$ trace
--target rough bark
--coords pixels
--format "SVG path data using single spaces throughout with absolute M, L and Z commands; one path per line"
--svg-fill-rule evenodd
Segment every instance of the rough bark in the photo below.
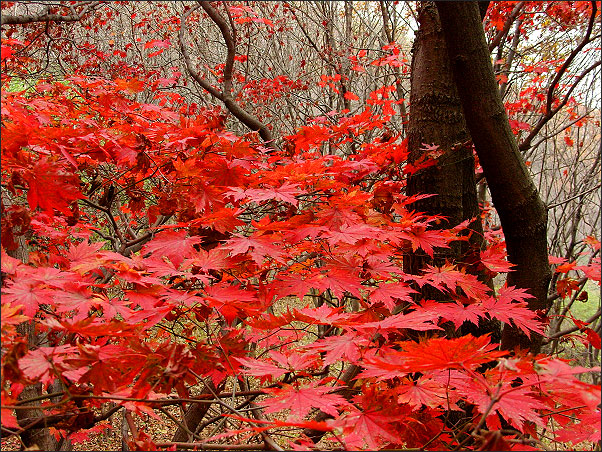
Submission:
M 547 293 L 551 273 L 548 263 L 547 240 L 547 211 L 528 172 L 509 124 L 494 75 L 488 47 L 480 18 L 478 5 L 474 2 L 438 2 L 437 5 L 455 80 L 467 124 L 492 195 L 493 203 L 499 215 L 506 242 L 509 261 L 516 266 L 508 278 L 508 284 L 526 289 L 535 297 L 529 301 L 529 308 L 536 311 L 548 308 Z M 504 327 L 502 346 L 508 350 L 518 346 L 528 349 L 535 353 L 540 349 L 542 337 L 538 336 L 528 337 L 514 327 Z
M 434 260 L 422 253 L 414 253 L 407 258 L 406 271 L 415 274 L 427 263 L 442 266 L 446 260 L 457 262 L 469 262 L 475 259 L 472 254 L 478 251 L 483 241 L 474 170 L 474 160 L 470 138 L 464 118 L 462 108 L 453 77 L 437 10 L 433 2 L 424 2 L 417 13 L 420 26 L 414 42 L 411 75 L 410 115 L 408 131 L 408 146 L 411 163 L 425 156 L 424 145 L 436 144 L 443 154 L 437 158 L 436 164 L 411 176 L 408 181 L 407 195 L 425 193 L 437 195 L 417 202 L 412 206 L 417 210 L 432 215 L 443 215 L 448 220 L 439 224 L 441 228 L 453 227 L 469 219 L 475 218 L 471 225 L 472 232 L 470 242 L 454 242 L 450 249 L 439 250 Z M 422 294 L 430 299 L 445 300 L 441 293 L 434 290 Z M 486 277 L 481 277 L 485 282 L 489 282 Z
M 478 214 L 474 181 L 474 160 L 468 142 L 470 138 L 465 123 L 460 102 L 452 75 L 436 7 L 433 2 L 424 2 L 418 12 L 420 26 L 414 42 L 411 74 L 410 115 L 408 131 L 408 147 L 410 154 L 409 159 L 412 163 L 425 156 L 424 145 L 438 145 L 442 155 L 436 159 L 436 164 L 411 176 L 408 182 L 408 195 L 423 193 L 431 193 L 437 196 L 413 203 L 416 209 L 432 215 L 438 214 L 447 217 L 447 223 L 441 227 L 455 226 L 466 219 Z M 463 200 L 464 191 L 468 192 L 466 198 L 474 193 L 475 202 L 464 210 Z M 453 250 L 452 254 L 458 254 L 460 250 Z

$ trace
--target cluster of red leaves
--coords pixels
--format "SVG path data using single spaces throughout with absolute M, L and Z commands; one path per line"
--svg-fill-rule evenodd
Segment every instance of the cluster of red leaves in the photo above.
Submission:
M 217 387 L 226 379 L 252 378 L 267 396 L 260 403 L 266 415 L 279 414 L 272 422 L 238 418 L 247 432 L 287 430 L 292 448 L 304 444 L 300 428 L 319 428 L 334 433 L 328 438 L 352 449 L 394 447 L 437 449 L 457 447 L 459 439 L 446 421 L 450 411 L 465 411 L 477 435 L 483 426 L 495 431 L 509 425 L 517 431 L 501 434 L 495 443 L 527 447 L 515 439 L 520 433 L 538 438 L 538 429 L 554 421 L 556 441 L 599 441 L 599 387 L 580 382 L 574 375 L 588 371 L 545 356 L 506 355 L 486 336 L 447 337 L 442 326 L 491 319 L 514 324 L 526 332 L 544 332 L 534 313 L 526 309 L 527 292 L 507 286 L 494 293 L 459 263 L 425 268 L 417 275 L 404 272 L 403 256 L 419 249 L 430 255 L 456 240 L 464 240 L 460 228 L 445 230 L 430 228 L 437 219 L 410 210 L 413 199 L 401 194 L 406 175 L 420 168 L 407 164 L 405 143 L 372 141 L 361 146 L 354 155 L 322 155 L 320 148 L 326 142 L 336 149 L 352 138 L 382 126 L 382 119 L 369 108 L 332 126 L 317 122 L 288 137 L 292 154 L 267 153 L 255 136 L 239 137 L 225 130 L 220 112 L 204 111 L 188 118 L 169 108 L 131 100 L 139 83 L 71 78 L 66 81 L 41 83 L 26 91 L 2 92 L 2 184 L 11 203 L 4 206 L 2 245 L 2 344 L 2 427 L 20 429 L 12 409 L 25 385 L 40 381 L 45 388 L 58 378 L 68 389 L 62 403 L 47 403 L 43 411 L 49 416 L 97 408 L 110 399 L 139 415 L 156 416 L 153 400 L 172 396 L 189 397 L 189 387 L 211 379 Z M 338 394 L 342 382 L 321 370 L 345 364 L 362 368 L 349 400 Z M 48 341 L 30 350 L 14 325 L 31 320 Z M 495 246 L 482 252 L 482 266 L 494 272 L 509 270 L 501 247 Z M 28 264 L 9 257 L 4 250 L 16 249 L 20 237 L 27 241 L 30 251 Z M 428 285 L 450 297 L 444 305 L 421 297 L 418 291 Z M 60 428 L 74 439 L 92 425 L 73 422 Z M 333 417 L 327 423 L 312 422 L 312 412 L 318 408 Z M 153 447 L 152 437 L 140 430 L 136 444 Z M 477 436 L 467 447 L 480 447 L 492 438 Z M 322 302 L 316 305 L 302 301 L 309 293 Z

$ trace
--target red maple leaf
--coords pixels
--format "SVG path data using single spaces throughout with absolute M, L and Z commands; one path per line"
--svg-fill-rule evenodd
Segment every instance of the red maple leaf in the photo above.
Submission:
M 423 404 L 431 408 L 442 407 L 449 409 L 460 409 L 450 403 L 450 391 L 447 386 L 429 378 L 421 377 L 415 381 L 405 377 L 403 383 L 397 389 L 398 396 L 397 401 L 400 403 L 407 403 L 416 408 L 421 408 Z
M 55 378 L 55 371 L 60 364 L 63 363 L 65 358 L 70 355 L 78 355 L 78 347 L 65 345 L 54 347 L 40 347 L 34 350 L 30 350 L 24 357 L 19 360 L 19 366 L 23 373 L 29 380 L 40 381 L 44 384 L 51 383 Z
M 356 450 L 363 449 L 367 446 L 369 450 L 379 450 L 382 446 L 388 442 L 397 443 L 398 438 L 393 428 L 391 428 L 390 423 L 396 420 L 395 417 L 383 414 L 377 411 L 355 411 L 330 423 L 337 428 L 341 428 L 344 434 L 344 441 L 348 448 Z
M 34 164 L 31 169 L 23 173 L 23 178 L 28 184 L 27 197 L 30 209 L 34 210 L 38 207 L 52 214 L 54 209 L 68 216 L 72 213 L 69 208 L 70 204 L 74 201 L 84 197 L 79 188 L 79 179 L 74 175 L 65 171 L 63 167 L 57 163 L 51 162 L 47 158 L 42 158 Z
M 266 377 L 277 378 L 289 372 L 289 370 L 281 368 L 271 363 L 261 360 L 250 358 L 237 357 L 234 359 L 247 368 L 244 373 L 249 375 L 261 377 Z
M 347 319 L 350 317 L 350 313 L 345 313 L 342 308 L 331 307 L 325 303 L 318 307 L 312 308 L 307 307 L 295 311 L 295 319 L 311 324 L 317 323 L 318 324 L 324 324 L 328 325 L 335 324 L 341 320 Z
M 482 264 L 488 269 L 493 272 L 509 272 L 514 265 L 507 261 L 505 257 L 505 253 L 498 247 L 492 246 L 480 252 L 480 259 Z
M 247 189 L 244 193 L 249 200 L 257 202 L 273 199 L 291 204 L 296 207 L 298 203 L 296 196 L 306 193 L 304 191 L 299 189 L 297 184 L 287 182 L 278 188 L 258 189 Z
M 19 305 L 23 307 L 23 314 L 29 318 L 33 318 L 38 310 L 39 304 L 49 304 L 53 302 L 52 297 L 56 292 L 39 284 L 26 281 L 20 281 L 2 289 L 2 296 L 3 302 L 12 304 L 14 306 Z
M 465 273 L 464 271 L 458 270 L 454 264 L 447 263 L 441 267 L 427 265 L 425 270 L 423 276 L 419 278 L 415 278 L 416 282 L 422 286 L 425 282 L 440 290 L 446 290 L 453 293 L 458 288 L 462 289 L 467 296 L 476 300 L 487 298 L 490 291 L 489 287 L 483 283 L 474 275 Z
M 365 346 L 369 344 L 369 340 L 359 337 L 348 331 L 346 334 L 337 336 L 329 336 L 319 340 L 305 347 L 306 349 L 315 350 L 326 352 L 324 359 L 324 365 L 328 365 L 338 361 L 348 361 L 354 363 L 360 358 L 360 346 Z
M 526 290 L 513 287 L 505 287 L 500 288 L 497 298 L 490 297 L 482 302 L 482 306 L 490 317 L 495 318 L 507 324 L 512 323 L 522 330 L 526 335 L 530 335 L 532 331 L 543 335 L 543 328 L 537 317 L 537 313 L 529 309 L 524 299 L 533 298 Z
M 322 411 L 333 416 L 339 415 L 337 407 L 349 406 L 349 402 L 339 394 L 331 394 L 336 388 L 328 386 L 316 386 L 316 382 L 313 385 L 304 387 L 286 384 L 279 388 L 266 388 L 265 391 L 269 393 L 271 397 L 263 401 L 262 405 L 266 407 L 264 412 L 271 413 L 286 409 L 290 409 L 289 420 L 296 420 L 304 418 L 312 408 L 318 408 Z
M 373 302 L 382 302 L 388 309 L 393 310 L 397 304 L 394 300 L 398 300 L 401 302 L 412 302 L 411 294 L 418 292 L 409 287 L 409 285 L 403 282 L 393 282 L 395 283 L 383 284 L 370 293 L 370 300 Z
M 457 338 L 450 339 L 434 337 L 418 343 L 412 342 L 404 342 L 402 351 L 397 354 L 401 367 L 412 372 L 422 372 L 430 370 L 467 368 L 473 369 L 484 363 L 490 362 L 506 354 L 506 352 L 496 350 L 498 344 L 492 344 L 488 336 L 473 337 L 471 334 Z
M 254 261 L 258 264 L 262 263 L 266 256 L 270 257 L 279 262 L 284 262 L 283 258 L 284 254 L 282 249 L 274 245 L 274 240 L 264 236 L 254 237 L 247 237 L 240 235 L 233 235 L 224 246 L 225 249 L 231 250 L 231 255 L 234 256 L 241 254 L 249 253 Z
M 417 311 L 425 311 L 441 317 L 447 321 L 452 321 L 457 329 L 466 321 L 468 321 L 476 325 L 479 323 L 479 319 L 485 317 L 487 311 L 481 303 L 474 303 L 465 305 L 459 302 L 444 303 L 427 300 L 429 301 L 422 302 L 420 307 L 417 308 Z
M 184 259 L 192 256 L 194 252 L 193 245 L 201 243 L 202 238 L 198 237 L 186 237 L 188 233 L 184 230 L 179 231 L 165 231 L 156 235 L 152 241 L 143 246 L 142 253 L 150 253 L 167 256 L 177 269 Z

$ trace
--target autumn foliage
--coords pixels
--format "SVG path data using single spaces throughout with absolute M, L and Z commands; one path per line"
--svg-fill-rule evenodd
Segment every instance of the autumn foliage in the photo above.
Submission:
M 255 132 L 240 136 L 226 129 L 224 111 L 199 107 L 142 79 L 76 76 L 43 80 L 28 88 L 2 89 L 2 187 L 9 195 L 2 197 L 2 433 L 31 428 L 37 419 L 16 420 L 15 410 L 34 402 L 18 398 L 25 386 L 40 382 L 45 391 L 60 380 L 62 390 L 40 400 L 44 421 L 53 433 L 79 442 L 107 427 L 108 403 L 144 419 L 157 418 L 169 405 L 189 405 L 202 397 L 222 406 L 227 426 L 202 442 L 252 445 L 270 438 L 285 449 L 318 447 L 306 436 L 310 430 L 325 432 L 319 448 L 375 449 L 384 448 L 507 450 L 538 449 L 541 437 L 562 443 L 600 440 L 600 388 L 577 377 L 590 370 L 544 354 L 534 356 L 522 351 L 502 351 L 489 335 L 477 337 L 463 333 L 463 326 L 489 319 L 516 326 L 526 333 L 545 334 L 545 321 L 525 306 L 530 294 L 514 287 L 491 288 L 475 275 L 511 272 L 499 231 L 485 231 L 487 247 L 477 252 L 475 261 L 427 265 L 416 275 L 404 271 L 404 257 L 419 250 L 429 256 L 469 236 L 468 223 L 441 230 L 442 217 L 422 215 L 411 207 L 416 198 L 403 195 L 407 176 L 433 163 L 429 158 L 410 166 L 405 140 L 371 138 L 350 155 L 321 153 L 324 142 L 333 148 L 384 129 L 393 109 L 385 86 L 358 114 L 336 113 L 335 119 L 318 117 L 286 138 L 283 150 L 267 148 Z M 134 451 L 176 448 L 153 439 L 153 430 L 138 428 L 128 442 Z M 599 283 L 599 267 L 556 262 L 559 272 L 580 271 Z M 584 324 L 572 339 L 599 345 L 599 337 Z M 18 327 L 29 322 L 41 340 L 31 347 Z M 445 304 L 424 298 L 421 290 L 427 286 L 446 295 Z M 29 250 L 26 263 L 11 256 L 23 245 Z M 147 103 L 136 100 L 135 94 L 147 89 L 154 94 Z M 2 59 L 10 58 L 15 42 L 2 45 Z M 592 250 L 601 245 L 592 237 Z

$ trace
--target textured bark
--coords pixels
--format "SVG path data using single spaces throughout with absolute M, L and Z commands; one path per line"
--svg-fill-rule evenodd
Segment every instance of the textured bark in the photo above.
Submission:
M 460 101 L 454 81 L 437 10 L 433 2 L 423 2 L 419 10 L 418 17 L 420 27 L 414 41 L 411 76 L 410 117 L 408 131 L 408 146 L 411 163 L 425 156 L 424 144 L 436 144 L 443 153 L 437 160 L 436 164 L 409 177 L 407 195 L 425 193 L 437 195 L 417 202 L 412 206 L 417 210 L 432 215 L 443 215 L 448 220 L 440 224 L 441 228 L 453 227 L 468 219 L 477 218 L 471 225 L 473 232 L 470 242 L 455 242 L 450 249 L 438 250 L 433 261 L 423 253 L 415 253 L 408 257 L 406 271 L 415 274 L 427 263 L 441 266 L 447 260 L 458 262 L 471 262 L 471 253 L 477 252 L 482 244 L 482 228 L 476 190 L 473 152 Z M 428 298 L 445 300 L 440 292 L 426 288 L 427 292 L 422 294 Z
M 535 298 L 528 302 L 531 310 L 544 310 L 548 307 L 547 292 L 551 274 L 548 263 L 547 242 L 547 211 L 528 172 L 519 151 L 500 97 L 480 17 L 477 2 L 438 2 L 437 5 L 454 76 L 463 108 L 466 121 L 491 192 L 493 203 L 499 215 L 507 246 L 509 261 L 515 265 L 515 270 L 509 274 L 508 284 L 527 289 Z M 534 336 L 531 340 L 515 328 L 505 327 L 501 345 L 509 350 L 517 346 L 537 352 L 541 345 L 541 336 Z

